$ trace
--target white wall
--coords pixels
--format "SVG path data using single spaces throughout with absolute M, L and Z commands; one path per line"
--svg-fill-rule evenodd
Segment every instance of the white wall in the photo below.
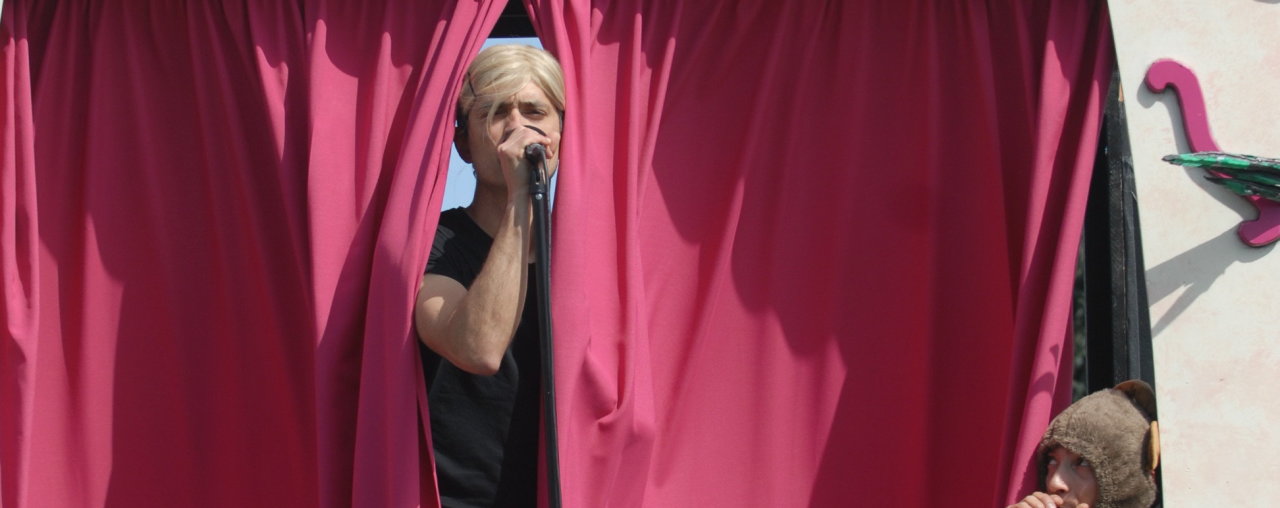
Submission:
M 1251 204 L 1202 178 L 1203 171 L 1168 165 L 1160 160 L 1163 155 L 1189 151 L 1181 126 L 1181 113 L 1171 90 L 1156 96 L 1142 83 L 1150 63 L 1163 58 L 1175 59 L 1190 68 L 1200 80 L 1215 141 L 1222 150 L 1280 158 L 1280 1 L 1110 0 L 1110 8 L 1124 92 L 1135 171 L 1152 326 L 1157 392 L 1164 450 L 1162 464 L 1166 507 L 1219 506 L 1269 506 L 1280 493 L 1280 433 L 1273 425 L 1280 420 L 1280 354 L 1280 253 L 1274 245 L 1255 249 L 1242 244 L 1235 231 L 1240 221 L 1257 216 Z

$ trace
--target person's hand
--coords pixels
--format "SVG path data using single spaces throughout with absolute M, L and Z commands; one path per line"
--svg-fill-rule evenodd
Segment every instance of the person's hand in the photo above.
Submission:
M 552 139 L 538 130 L 528 126 L 523 126 L 506 133 L 497 148 L 499 160 L 507 186 L 508 193 L 514 195 L 518 192 L 528 191 L 529 186 L 531 165 L 525 157 L 525 148 L 532 144 L 541 144 L 547 147 L 553 146 Z
M 1018 503 L 1009 506 L 1008 508 L 1061 508 L 1065 506 L 1064 501 L 1060 496 L 1039 492 L 1035 492 L 1026 497 Z M 1087 505 L 1081 504 L 1076 508 L 1087 508 Z

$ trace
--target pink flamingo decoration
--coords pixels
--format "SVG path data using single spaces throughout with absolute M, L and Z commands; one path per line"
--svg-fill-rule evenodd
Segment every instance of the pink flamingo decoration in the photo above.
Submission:
M 1145 82 L 1149 89 L 1159 94 L 1169 87 L 1173 88 L 1181 106 L 1184 130 L 1192 152 L 1216 152 L 1221 151 L 1212 137 L 1203 95 L 1196 76 L 1190 69 L 1178 62 L 1168 59 L 1162 59 L 1152 63 L 1147 72 Z M 1280 240 L 1280 203 L 1257 196 L 1247 196 L 1247 200 L 1253 204 L 1259 215 L 1255 220 L 1242 221 L 1236 232 L 1243 242 L 1252 247 L 1262 247 Z

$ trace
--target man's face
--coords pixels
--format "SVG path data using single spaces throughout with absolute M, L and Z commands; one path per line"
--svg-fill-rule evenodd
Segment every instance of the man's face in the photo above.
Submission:
M 486 125 L 488 111 L 487 104 L 472 108 L 468 116 L 468 139 L 469 151 L 478 182 L 491 185 L 506 185 L 498 160 L 497 147 L 518 129 L 525 129 L 531 126 L 540 130 L 553 141 L 547 148 L 549 179 L 557 169 L 558 151 L 561 135 L 561 120 L 557 111 L 543 91 L 536 84 L 529 82 L 514 95 L 503 100 L 497 105 L 491 122 Z
M 1049 494 L 1055 494 L 1064 499 L 1064 508 L 1071 508 L 1083 503 L 1093 506 L 1098 500 L 1098 486 L 1092 464 L 1073 451 L 1061 446 L 1057 446 L 1050 451 L 1047 465 L 1046 488 Z

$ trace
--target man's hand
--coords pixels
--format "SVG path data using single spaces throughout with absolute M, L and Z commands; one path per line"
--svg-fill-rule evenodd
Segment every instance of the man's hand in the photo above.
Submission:
M 1034 492 L 1019 502 L 1007 508 L 1070 508 L 1071 505 L 1077 508 L 1088 508 L 1088 504 L 1082 504 L 1067 505 L 1063 499 L 1057 495 L 1040 492 Z
M 509 194 L 515 196 L 528 191 L 530 178 L 531 165 L 525 157 L 525 148 L 532 144 L 541 144 L 547 147 L 555 146 L 552 139 L 533 127 L 523 126 L 505 133 L 500 143 L 497 147 L 498 157 Z M 553 155 L 548 152 L 548 158 Z

